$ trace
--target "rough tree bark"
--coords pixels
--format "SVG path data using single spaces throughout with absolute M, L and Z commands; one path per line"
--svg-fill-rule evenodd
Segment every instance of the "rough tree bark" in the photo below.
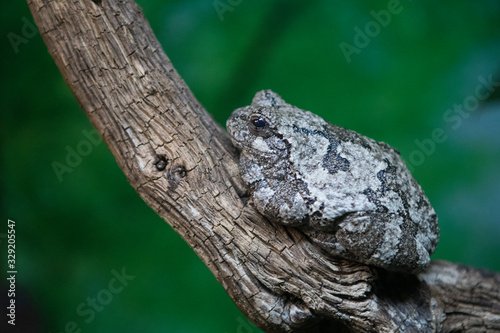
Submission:
M 418 276 L 390 273 L 356 263 L 328 258 L 298 230 L 280 226 L 261 217 L 248 200 L 237 172 L 237 152 L 232 146 L 227 135 L 204 110 L 175 70 L 156 39 L 137 4 L 133 1 L 103 0 L 28 0 L 29 6 L 48 49 L 69 86 L 93 125 L 99 131 L 130 183 L 147 204 L 151 207 L 181 235 L 209 268 L 244 315 L 264 331 L 271 332 L 301 331 L 316 332 L 350 331 L 355 332 L 473 332 L 500 331 L 500 274 L 439 261 L 433 262 L 428 270 Z

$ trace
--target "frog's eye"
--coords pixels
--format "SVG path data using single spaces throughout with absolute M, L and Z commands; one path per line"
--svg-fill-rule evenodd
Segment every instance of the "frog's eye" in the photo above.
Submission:
M 267 122 L 263 117 L 259 116 L 252 116 L 250 119 L 250 123 L 256 128 L 263 128 L 267 126 Z
M 260 115 L 252 115 L 249 120 L 248 126 L 249 132 L 253 135 L 257 137 L 267 138 L 273 135 L 269 122 L 264 116 Z

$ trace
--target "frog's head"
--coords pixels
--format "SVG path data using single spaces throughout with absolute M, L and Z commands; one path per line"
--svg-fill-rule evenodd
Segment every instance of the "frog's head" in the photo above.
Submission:
M 283 136 L 281 132 L 283 128 L 289 120 L 289 113 L 294 107 L 287 103 L 277 94 L 269 90 L 264 90 L 257 93 L 253 99 L 250 106 L 243 107 L 235 110 L 227 121 L 226 126 L 234 145 L 240 148 L 248 154 L 262 154 L 266 155 L 275 153 L 286 149 L 286 144 Z
M 285 102 L 279 95 L 269 90 L 264 90 L 257 93 L 253 99 L 251 105 L 235 110 L 227 121 L 226 126 L 234 145 L 242 149 L 246 155 L 250 155 L 267 157 L 276 156 L 283 156 L 286 150 L 289 145 L 301 145 L 306 144 L 307 134 L 303 133 L 304 129 L 321 131 L 326 122 L 322 118 L 307 111 L 302 110 Z

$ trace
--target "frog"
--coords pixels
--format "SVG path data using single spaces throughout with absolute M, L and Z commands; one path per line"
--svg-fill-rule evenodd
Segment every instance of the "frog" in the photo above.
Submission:
M 418 182 L 414 179 L 398 151 L 384 142 L 379 142 L 342 127 L 331 124 L 315 114 L 287 103 L 276 93 L 270 90 L 263 90 L 256 94 L 250 105 L 236 109 L 227 120 L 226 127 L 234 145 L 239 151 L 239 171 L 253 204 L 258 212 L 267 219 L 289 228 L 297 228 L 326 255 L 392 271 L 416 274 L 426 269 L 439 241 L 439 227 L 436 213 Z

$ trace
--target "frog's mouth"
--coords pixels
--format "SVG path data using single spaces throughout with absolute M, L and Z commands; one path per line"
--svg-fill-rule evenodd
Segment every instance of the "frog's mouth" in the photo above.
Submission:
M 235 131 L 234 128 L 228 126 L 227 129 L 228 133 L 233 144 L 235 146 L 239 148 L 242 148 L 246 146 L 248 142 L 252 140 L 253 139 L 248 132 L 249 131 Z

